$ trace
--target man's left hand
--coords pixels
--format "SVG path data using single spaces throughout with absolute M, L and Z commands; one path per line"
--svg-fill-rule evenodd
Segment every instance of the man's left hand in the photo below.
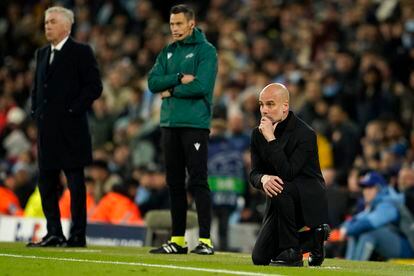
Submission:
M 171 93 L 167 90 L 162 92 L 161 93 L 161 98 L 163 99 L 171 97 Z

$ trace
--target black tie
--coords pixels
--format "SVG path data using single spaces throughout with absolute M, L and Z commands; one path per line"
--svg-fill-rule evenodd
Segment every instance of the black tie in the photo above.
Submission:
M 50 64 L 52 64 L 53 60 L 54 62 L 55 56 L 57 54 L 58 50 L 57 49 L 53 49 L 50 56 L 49 63 Z

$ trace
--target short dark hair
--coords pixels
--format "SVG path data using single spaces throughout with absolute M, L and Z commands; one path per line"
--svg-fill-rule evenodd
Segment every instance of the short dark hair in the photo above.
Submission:
M 189 20 L 194 20 L 195 18 L 194 10 L 188 6 L 184 4 L 174 5 L 170 10 L 170 14 L 175 14 L 184 13 L 184 14 L 188 21 Z

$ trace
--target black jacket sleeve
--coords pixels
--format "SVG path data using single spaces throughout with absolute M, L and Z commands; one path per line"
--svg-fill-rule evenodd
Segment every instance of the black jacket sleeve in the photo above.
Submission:
M 263 171 L 264 166 L 262 161 L 259 155 L 257 141 L 258 129 L 257 131 L 257 128 L 253 130 L 250 147 L 251 157 L 251 166 L 252 166 L 250 174 L 250 181 L 251 185 L 258 189 L 264 190 L 262 185 L 261 180 L 264 174 Z
M 80 96 L 72 102 L 69 112 L 79 114 L 86 112 L 91 106 L 94 100 L 100 96 L 102 92 L 102 84 L 98 67 L 95 57 L 91 48 L 87 45 L 82 45 L 80 51 L 79 67 L 80 89 Z

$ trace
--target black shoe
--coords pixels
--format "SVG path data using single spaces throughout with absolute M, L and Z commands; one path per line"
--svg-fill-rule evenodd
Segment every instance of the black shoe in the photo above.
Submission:
M 150 250 L 149 253 L 156 254 L 187 254 L 188 250 L 188 248 L 186 247 L 182 247 L 175 243 L 170 241 L 167 242 L 167 243 L 158 248 Z
M 46 235 L 40 242 L 31 242 L 26 245 L 26 247 L 65 247 L 66 245 L 66 239 L 62 236 L 49 235 L 51 236 Z
M 214 253 L 214 249 L 208 245 L 204 243 L 200 242 L 191 252 L 192 253 L 203 255 L 213 255 Z
M 85 236 L 71 236 L 67 241 L 67 247 L 86 247 L 86 240 Z
M 301 250 L 292 248 L 289 248 L 280 253 L 276 258 L 271 260 L 270 265 L 273 266 L 283 266 L 302 267 L 303 265 L 303 258 Z
M 309 266 L 319 266 L 323 263 L 325 256 L 325 251 L 324 242 L 328 239 L 330 232 L 330 228 L 328 224 L 324 224 L 320 226 L 313 229 L 314 232 L 313 235 L 314 246 L 310 251 L 308 262 Z

